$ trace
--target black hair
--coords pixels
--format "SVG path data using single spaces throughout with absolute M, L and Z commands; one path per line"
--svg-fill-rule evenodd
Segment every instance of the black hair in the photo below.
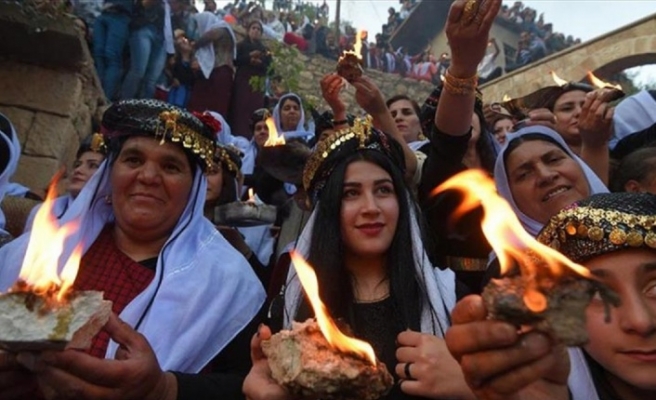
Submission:
M 505 165 L 510 154 L 515 150 L 522 144 L 526 142 L 537 141 L 541 141 L 550 143 L 555 145 L 562 150 L 569 156 L 570 154 L 560 143 L 551 137 L 547 135 L 540 133 L 528 133 L 521 136 L 517 137 L 513 139 L 509 142 L 505 151 L 503 154 L 503 161 Z
M 626 156 L 620 163 L 616 171 L 613 175 L 609 185 L 612 192 L 626 192 L 625 186 L 631 179 L 639 182 L 643 182 L 656 171 L 656 147 L 652 146 L 639 149 Z
M 387 253 L 385 266 L 390 289 L 390 295 L 395 306 L 398 321 L 392 321 L 402 326 L 418 330 L 422 306 L 422 301 L 418 294 L 424 293 L 419 286 L 414 268 L 414 259 L 411 242 L 422 238 L 413 238 L 411 232 L 410 210 L 413 208 L 418 212 L 415 205 L 407 194 L 402 171 L 384 154 L 375 150 L 363 150 L 355 153 L 344 160 L 334 169 L 321 193 L 316 212 L 316 222 L 311 237 L 311 245 L 308 260 L 313 267 L 318 277 L 320 295 L 333 317 L 343 319 L 357 331 L 356 323 L 352 313 L 355 298 L 352 288 L 352 277 L 344 264 L 344 246 L 341 233 L 341 208 L 345 173 L 348 165 L 356 161 L 368 161 L 384 169 L 391 177 L 397 197 L 399 213 L 396 231 Z M 307 302 L 302 302 L 298 310 L 295 310 L 297 319 L 304 320 L 310 313 Z

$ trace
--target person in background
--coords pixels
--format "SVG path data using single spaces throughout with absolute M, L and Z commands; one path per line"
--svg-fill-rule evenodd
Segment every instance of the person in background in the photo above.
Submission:
M 121 87 L 120 99 L 144 98 L 149 99 L 154 97 L 157 80 L 159 79 L 166 63 L 167 52 L 174 54 L 172 31 L 168 32 L 171 27 L 170 14 L 168 6 L 167 0 L 143 0 L 135 2 L 130 28 L 129 46 L 130 54 L 130 67 Z
M 478 67 L 479 84 L 482 85 L 499 77 L 502 75 L 503 71 L 501 67 L 496 65 L 496 60 L 500 52 L 499 47 L 495 38 L 491 38 L 488 46 L 492 46 L 494 51 L 490 52 L 488 47 L 488 51 L 481 62 Z
M 16 170 L 21 153 L 19 140 L 14 128 L 10 121 L 2 114 L 0 114 L 0 203 L 4 197 L 10 184 L 9 180 Z M 0 211 L 0 248 L 14 238 L 5 230 L 5 216 L 1 208 Z
M 230 110 L 229 120 L 235 134 L 244 136 L 248 139 L 252 139 L 252 134 L 249 128 L 249 119 L 253 112 L 264 107 L 264 93 L 252 87 L 250 81 L 254 76 L 264 80 L 272 60 L 269 49 L 264 44 L 261 39 L 263 26 L 260 21 L 255 20 L 249 23 L 247 31 L 248 35 L 237 46 L 237 54 L 235 64 L 237 69 L 232 90 L 234 94 Z
M 93 57 L 96 70 L 106 97 L 111 101 L 116 99 L 123 74 L 123 57 L 130 33 L 130 23 L 134 7 L 134 0 L 106 0 L 101 13 L 95 21 L 93 27 Z
M 88 181 L 98 169 L 104 160 L 107 154 L 107 149 L 103 142 L 101 133 L 94 133 L 83 140 L 78 149 L 76 155 L 72 168 L 72 172 L 69 173 L 67 191 L 65 195 L 55 199 L 51 213 L 58 219 L 61 218 L 81 191 Z M 38 205 L 30 213 L 25 225 L 24 232 L 31 231 L 35 216 L 42 205 Z
M 610 185 L 611 192 L 644 192 L 656 194 L 656 147 L 651 146 L 636 150 L 624 158 L 620 163 L 612 177 Z
M 193 16 L 197 24 L 198 32 L 200 36 L 198 40 L 193 43 L 196 58 L 200 67 L 201 73 L 197 75 L 192 88 L 187 108 L 192 111 L 201 112 L 208 110 L 214 111 L 224 115 L 228 114 L 233 94 L 232 87 L 233 83 L 234 65 L 233 61 L 236 56 L 236 40 L 235 35 L 230 25 L 207 11 Z

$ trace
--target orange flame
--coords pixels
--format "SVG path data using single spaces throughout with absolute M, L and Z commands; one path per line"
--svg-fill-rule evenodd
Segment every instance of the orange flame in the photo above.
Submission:
M 559 86 L 563 86 L 567 84 L 569 83 L 565 80 L 559 77 L 555 72 L 556 71 L 550 71 L 551 75 L 555 83 Z
M 512 100 L 512 98 L 506 93 L 505 95 L 504 93 L 503 100 L 501 101 L 506 102 Z
M 267 147 L 282 145 L 286 144 L 284 137 L 279 135 L 276 128 L 275 123 L 272 117 L 268 117 L 266 120 L 266 124 L 269 132 L 269 136 L 267 140 L 263 146 Z
M 248 198 L 247 203 L 253 203 L 257 202 L 255 200 L 254 192 L 253 188 L 249 188 L 248 193 Z
M 57 273 L 57 261 L 60 257 L 64 249 L 64 244 L 67 237 L 77 230 L 79 224 L 74 220 L 60 227 L 57 219 L 52 212 L 56 193 L 56 186 L 61 173 L 54 178 L 49 188 L 45 202 L 36 214 L 25 256 L 19 275 L 19 279 L 27 284 L 29 290 L 39 295 L 48 296 L 54 294 L 57 301 L 62 301 L 74 282 L 76 277 L 82 252 L 82 246 L 78 245 L 66 262 L 60 274 Z
M 335 323 L 329 316 L 328 312 L 319 295 L 318 283 L 316 275 L 311 266 L 295 251 L 291 251 L 291 258 L 300 281 L 315 313 L 316 319 L 319 326 L 320 330 L 330 345 L 345 353 L 352 353 L 370 361 L 372 365 L 376 365 L 376 357 L 373 348 L 366 342 L 344 335 L 338 328 Z
M 500 262 L 502 275 L 508 272 L 514 266 L 513 261 L 517 262 L 521 273 L 526 279 L 528 286 L 525 291 L 524 302 L 529 309 L 535 312 L 540 312 L 547 308 L 547 299 L 538 286 L 538 276 L 549 275 L 555 277 L 563 275 L 568 269 L 584 277 L 591 277 L 590 272 L 584 267 L 571 261 L 560 253 L 538 242 L 529 234 L 523 228 L 507 201 L 497 194 L 494 182 L 482 171 L 473 169 L 458 174 L 433 190 L 432 195 L 451 189 L 459 190 L 465 195 L 465 199 L 456 211 L 456 217 L 461 215 L 481 205 L 484 210 L 482 229 L 487 239 L 494 250 Z
M 597 88 L 611 88 L 615 89 L 622 90 L 622 88 L 620 84 L 614 85 L 612 84 L 604 81 L 598 78 L 590 71 L 587 71 L 587 76 L 591 83 Z

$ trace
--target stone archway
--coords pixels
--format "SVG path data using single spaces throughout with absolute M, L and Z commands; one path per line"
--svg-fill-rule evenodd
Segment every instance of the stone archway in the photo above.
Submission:
M 554 71 L 563 79 L 570 81 L 579 81 L 584 80 L 588 71 L 594 72 L 598 77 L 603 78 L 628 68 L 648 64 L 656 64 L 656 13 L 640 20 L 579 45 L 554 54 L 524 68 L 517 70 L 481 87 L 486 101 L 501 101 L 505 95 L 518 98 L 542 87 L 554 84 L 549 72 Z

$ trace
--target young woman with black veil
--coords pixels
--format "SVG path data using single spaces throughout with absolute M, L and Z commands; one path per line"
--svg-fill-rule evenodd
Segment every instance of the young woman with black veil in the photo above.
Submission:
M 313 266 L 318 278 L 320 294 L 332 316 L 348 323 L 356 336 L 371 343 L 378 357 L 394 375 L 398 383 L 384 399 L 401 399 L 458 397 L 465 398 L 472 397 L 450 355 L 444 351 L 443 334 L 450 324 L 449 312 L 455 301 L 455 276 L 451 271 L 434 268 L 423 249 L 419 212 L 404 182 L 404 154 L 399 144 L 388 136 L 372 128 L 368 121 L 356 121 L 353 127 L 342 129 L 320 142 L 306 165 L 303 182 L 314 211 L 296 244 L 296 250 Z M 269 327 L 262 327 L 251 343 L 254 366 L 244 386 L 247 397 L 254 400 L 264 398 L 287 399 L 286 391 L 272 382 L 266 359 L 260 353 L 260 342 L 272 335 Z M 294 270 L 290 269 L 285 289 L 276 307 L 271 310 L 271 324 L 290 328 L 292 320 L 304 320 L 312 316 Z

